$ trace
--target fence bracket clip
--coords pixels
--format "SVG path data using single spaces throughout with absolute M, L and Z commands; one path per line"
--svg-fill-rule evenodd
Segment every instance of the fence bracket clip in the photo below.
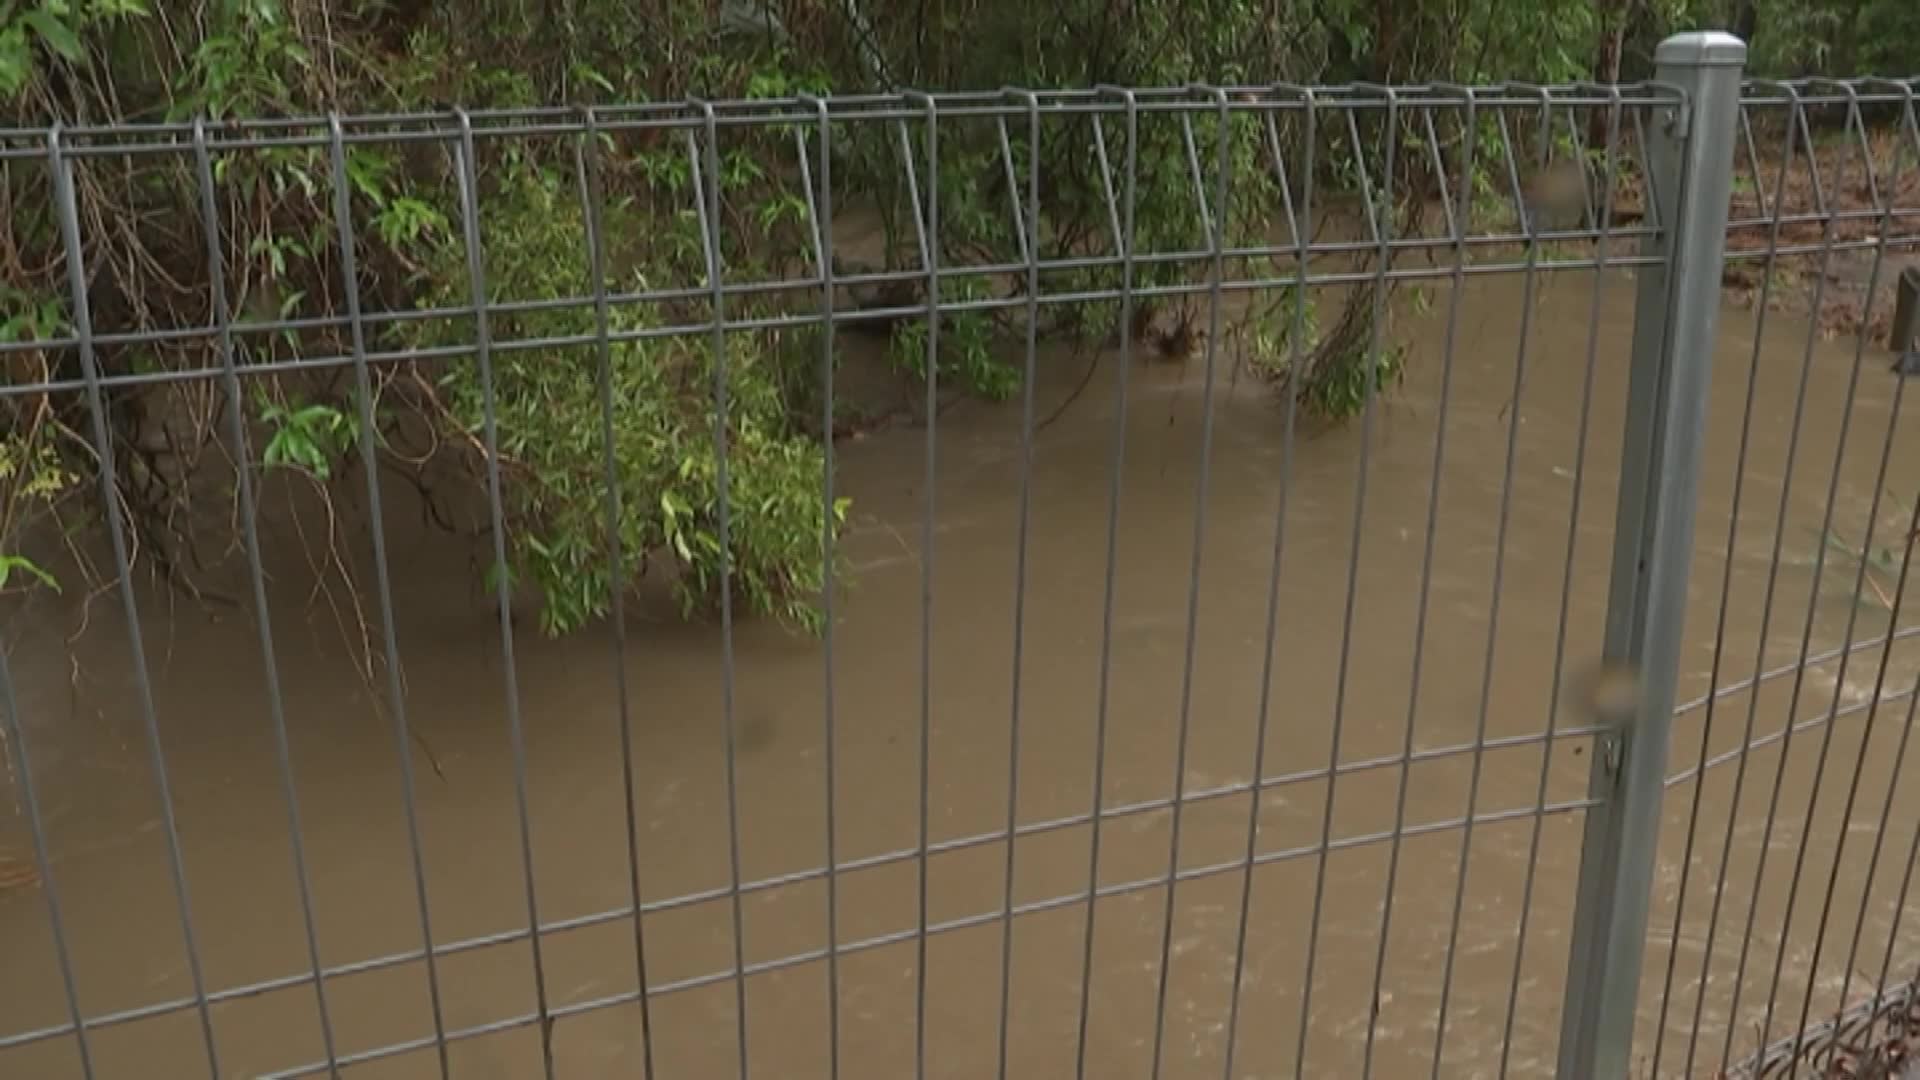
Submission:
M 1662 125 L 1666 133 L 1675 139 L 1684 139 L 1690 134 L 1691 124 L 1691 107 L 1686 102 L 1669 106 L 1662 111 Z

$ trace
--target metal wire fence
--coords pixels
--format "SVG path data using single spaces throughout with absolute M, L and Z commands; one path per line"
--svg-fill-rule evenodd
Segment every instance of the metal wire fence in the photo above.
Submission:
M 1738 83 L 1738 45 L 1710 35 L 1669 42 L 1658 81 L 1624 86 L 1214 87 L 898 95 L 0 132 L 9 181 L 50 199 L 68 286 L 62 331 L 0 343 L 14 416 L 73 415 L 102 537 L 98 592 L 23 605 L 17 623 L 80 612 L 73 636 L 29 631 L 0 668 L 10 782 L 31 867 L 0 909 L 9 966 L 0 1059 L 9 1075 L 984 1075 L 1683 1074 L 1803 1053 L 1799 1032 L 1861 999 L 1846 977 L 1865 956 L 1876 1013 L 1917 959 L 1901 926 L 1920 825 L 1901 777 L 1915 694 L 1901 613 L 1913 520 L 1879 533 L 1901 482 L 1901 381 L 1869 372 L 1896 263 L 1920 241 L 1913 82 Z M 498 628 L 441 613 L 447 569 L 524 565 L 529 446 L 526 370 L 584 372 L 593 391 L 589 474 L 595 623 L 558 643 L 529 633 L 513 575 L 486 575 Z M 711 453 L 712 626 L 629 628 L 650 600 L 623 512 L 664 498 L 628 484 L 616 454 L 644 408 L 616 375 L 671 348 Z M 818 639 L 798 642 L 735 615 L 768 508 L 741 371 L 781 366 L 808 386 L 818 452 Z M 139 470 L 156 459 L 118 420 L 156 398 L 201 419 L 242 616 L 180 638 L 176 586 L 134 572 L 151 553 Z M 393 465 L 411 460 L 380 403 L 465 372 L 477 394 L 456 431 L 476 528 L 413 535 Z M 409 288 L 422 267 L 368 264 L 394 203 L 372 197 L 362 151 L 415 159 L 419 219 L 457 239 L 453 298 Z M 197 266 L 142 266 L 91 194 L 184 176 Z M 338 473 L 290 485 L 260 393 L 280 379 L 339 389 Z M 564 198 L 547 205 L 574 267 L 555 284 L 502 265 L 530 250 L 488 230 L 508 167 L 529 162 Z M 906 426 L 836 440 L 866 356 L 911 385 Z M 278 247 L 247 168 L 274 161 L 328 218 Z M 313 576 L 337 573 L 350 587 L 347 661 L 312 643 Z M 320 269 L 308 292 L 257 304 L 244 268 L 278 257 Z M 953 403 L 983 354 L 1018 374 L 1007 406 Z M 743 213 L 737 192 L 771 174 L 795 194 L 791 215 Z M 141 748 L 102 774 L 84 729 L 94 723 Z M 1715 332 L 1723 287 L 1751 302 L 1751 338 Z M 159 279 L 183 280 L 176 317 L 128 298 Z M 324 490 L 325 553 L 287 551 Z M 608 223 L 625 200 L 646 202 L 655 236 Z M 1811 490 L 1797 478 L 1823 439 L 1834 456 Z M 648 259 L 701 273 L 666 283 L 632 269 Z M 764 252 L 778 227 L 798 238 L 790 258 Z M 1786 322 L 1799 355 L 1770 364 Z
M 1868 1075 L 1895 1067 L 1906 1040 L 1905 997 L 1913 958 L 1901 935 L 1907 880 L 1882 864 L 1886 838 L 1913 828 L 1900 784 L 1912 689 L 1902 606 L 1912 528 L 1899 465 L 1901 382 L 1877 402 L 1866 359 L 1885 344 L 1897 358 L 1904 346 L 1890 337 L 1893 297 L 1887 286 L 1911 260 L 1914 152 L 1911 82 L 1752 83 L 1741 106 L 1737 170 L 1744 176 L 1729 233 L 1728 277 L 1745 283 L 1754 308 L 1746 397 L 1740 414 L 1708 691 L 1678 709 L 1700 725 L 1694 763 L 1667 781 L 1688 788 L 1682 834 L 1662 840 L 1678 848 L 1656 1030 L 1649 1033 L 1652 1070 L 1736 1061 L 1750 1074 Z M 1795 307 L 1809 312 L 1797 360 L 1782 355 L 1777 377 L 1799 380 L 1783 455 L 1761 466 L 1751 448 L 1769 326 L 1782 292 L 1811 279 Z M 1754 598 L 1740 596 L 1741 504 L 1759 488 L 1772 516 L 1771 543 Z M 1809 415 L 1807 380 L 1820 378 L 1820 340 L 1830 335 L 1852 347 L 1827 376 L 1846 385 L 1828 418 Z M 1819 516 L 1805 607 L 1793 608 L 1795 531 Z M 1796 503 L 1797 469 L 1826 468 L 1805 506 Z M 1837 1020 L 1815 1035 L 1802 1034 L 1821 1019 Z M 1737 1052 L 1741 1042 L 1764 1048 L 1750 1058 Z M 1826 575 L 1842 578 L 1837 605 Z M 1885 775 L 1875 768 L 1874 754 L 1887 754 Z M 1851 500 L 1870 490 L 1864 510 Z

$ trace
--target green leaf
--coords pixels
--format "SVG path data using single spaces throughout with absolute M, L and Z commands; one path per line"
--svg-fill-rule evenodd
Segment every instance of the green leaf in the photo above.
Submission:
M 69 27 L 44 9 L 37 9 L 21 14 L 22 23 L 33 28 L 39 37 L 51 48 L 70 62 L 81 63 L 85 58 L 85 51 L 79 39 Z
M 614 85 L 601 73 L 589 65 L 583 63 L 575 64 L 573 72 L 576 78 L 598 87 L 610 95 L 616 93 Z
M 0 555 L 0 588 L 5 588 L 14 570 L 18 570 L 35 579 L 41 584 L 59 593 L 61 589 L 57 579 L 47 571 L 26 557 L 18 555 Z
M 27 42 L 24 27 L 16 25 L 0 31 L 0 95 L 10 97 L 18 93 L 32 75 L 33 69 L 33 58 Z

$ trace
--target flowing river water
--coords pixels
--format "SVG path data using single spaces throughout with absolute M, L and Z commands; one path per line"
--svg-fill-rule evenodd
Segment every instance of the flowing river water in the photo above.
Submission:
M 1428 1074 L 1444 977 L 1451 975 L 1442 1073 L 1495 1075 L 1515 979 L 1510 1072 L 1552 1074 L 1591 740 L 1556 739 L 1537 816 L 1545 730 L 1593 724 L 1578 689 L 1595 666 L 1605 609 L 1634 286 L 1623 274 L 1598 289 L 1598 347 L 1585 460 L 1578 449 L 1593 276 L 1479 278 L 1461 296 L 1429 581 L 1421 578 L 1442 394 L 1448 290 L 1399 320 L 1411 374 L 1363 426 L 1300 425 L 1291 453 L 1263 773 L 1258 850 L 1251 891 L 1234 1076 L 1291 1076 L 1318 874 L 1324 874 L 1305 1073 L 1358 1076 L 1374 1016 L 1373 1068 L 1384 1077 Z M 925 430 L 905 424 L 839 445 L 839 490 L 854 500 L 832 648 L 836 839 L 838 883 L 840 942 L 894 936 L 839 960 L 840 1066 L 848 1076 L 910 1076 L 914 1060 L 919 861 L 874 858 L 916 846 L 919 829 L 923 570 L 931 566 L 929 834 L 937 845 L 1005 828 L 1015 689 L 1020 823 L 1084 816 L 1092 806 L 1118 365 L 1108 357 L 1034 444 L 1020 685 L 1013 681 L 1021 426 L 1019 404 L 960 403 L 939 416 L 934 547 L 923 545 Z M 1239 788 L 1184 808 L 1171 929 L 1160 1076 L 1221 1075 L 1240 909 L 1244 855 L 1279 501 L 1288 457 L 1280 403 L 1252 380 L 1220 377 L 1209 399 L 1198 359 L 1135 361 L 1129 377 L 1104 749 L 1104 805 L 1159 804 L 1103 819 L 1098 882 L 1116 887 L 1166 874 L 1177 739 L 1186 718 L 1185 791 Z M 1692 868 L 1679 865 L 1695 784 L 1670 787 L 1642 1010 L 1642 1051 L 1650 1049 L 1670 947 L 1680 951 L 1662 1073 L 1678 1074 L 1698 986 L 1713 882 L 1728 875 L 1695 1074 L 1716 1066 L 1747 911 L 1759 904 L 1734 1051 L 1752 1049 L 1796 853 L 1807 851 L 1772 1037 L 1796 1017 L 1835 839 L 1849 835 L 1816 989 L 1828 1008 L 1865 888 L 1864 972 L 1876 974 L 1920 800 L 1899 786 L 1876 878 L 1865 880 L 1904 707 L 1844 715 L 1824 774 L 1811 765 L 1827 726 L 1795 735 L 1766 877 L 1752 889 L 1779 745 L 1753 752 L 1737 806 L 1732 759 L 1708 771 Z M 123 620 L 107 593 L 78 637 L 74 598 L 13 608 L 10 660 L 84 1013 L 105 1014 L 192 994 Z M 309 966 L 255 630 L 245 609 L 203 609 L 143 586 L 141 615 L 205 978 L 212 989 L 291 975 Z M 472 569 L 486 545 L 422 526 L 410 497 L 394 493 L 386 519 L 409 720 L 440 761 L 444 779 L 419 762 L 417 799 L 433 935 L 442 944 L 509 932 L 527 921 L 498 620 Z M 274 628 L 322 962 L 330 967 L 419 948 L 421 934 L 390 718 L 284 521 L 267 515 Z M 693 980 L 733 964 L 720 633 L 648 605 L 631 615 L 627 650 L 642 891 L 647 902 L 703 893 L 644 919 L 650 982 Z M 1855 352 L 1851 341 L 1815 342 L 1796 464 L 1786 465 L 1807 328 L 1775 314 L 1761 342 L 1720 684 L 1793 660 L 1809 624 L 1815 653 L 1840 642 L 1857 562 L 1833 542 L 1817 597 L 1812 573 Z M 749 965 L 826 947 L 826 789 L 823 645 L 754 619 L 733 633 L 740 875 L 802 878 L 748 892 L 741 913 Z M 523 620 L 514 639 L 539 919 L 550 924 L 622 907 L 629 892 L 614 653 L 606 626 L 550 641 Z M 1012 930 L 1007 1075 L 1069 1076 L 1076 1062 L 1090 829 L 1083 823 L 1026 831 L 1015 850 Z M 999 1054 L 1004 843 L 951 844 L 927 861 L 926 941 L 925 1072 L 942 1078 L 995 1075 Z M 1085 1075 L 1150 1075 L 1166 889 L 1117 888 L 1097 902 Z M 1681 699 L 1707 691 L 1755 326 L 1752 312 L 1728 308 L 1715 365 Z M 748 977 L 746 1038 L 755 1076 L 829 1075 L 826 964 L 815 958 Z M 0 893 L 0 1036 L 65 1022 L 42 889 L 19 873 Z M 251 1076 L 323 1060 L 309 982 L 214 1006 L 223 1076 Z M 418 959 L 327 980 L 327 1002 L 341 1053 L 432 1035 L 425 966 Z M 657 1077 L 735 1075 L 735 984 L 724 978 L 656 996 L 649 1010 Z M 450 1030 L 533 1012 L 532 954 L 524 936 L 443 955 L 437 971 Z M 542 935 L 545 994 L 556 1009 L 634 988 L 632 920 L 615 918 Z M 1836 538 L 1862 534 L 1897 387 L 1876 346 L 1864 360 L 1833 507 Z M 204 1076 L 199 1019 L 187 1009 L 91 1031 L 97 1076 Z M 641 1075 L 641 1010 L 629 1003 L 562 1017 L 551 1028 L 557 1076 Z M 1870 698 L 1882 652 L 1861 650 L 1841 675 L 1833 661 L 1763 685 L 1756 733 Z M 540 1073 L 540 1027 L 523 1025 L 453 1043 L 454 1075 L 506 1080 Z M 1910 420 L 1895 435 L 1876 543 L 1899 551 L 1920 462 Z M 79 1076 L 70 1036 L 0 1048 L 0 1076 Z M 13 746 L 0 790 L 0 854 L 22 867 L 32 858 Z M 1051 415 L 1080 384 L 1086 359 L 1042 350 L 1035 408 Z M 354 1078 L 437 1075 L 431 1044 L 346 1070 Z M 1735 692 L 1716 703 L 1709 752 L 1739 746 L 1751 698 Z M 1451 968 L 1447 964 L 1477 730 L 1485 729 L 1476 800 Z M 1198 578 L 1191 577 L 1203 414 L 1212 410 L 1212 450 Z M 1791 478 L 1774 614 L 1759 640 L 1783 483 Z M 1674 773 L 1698 761 L 1703 709 L 1675 723 Z M 1561 701 L 1552 694 L 1570 522 L 1574 523 Z M 340 547 L 370 581 L 365 526 L 346 513 Z M 1396 846 L 1397 767 L 1410 723 L 1416 752 Z M 1889 616 L 1869 586 L 1854 637 L 1884 634 Z M 1912 684 L 1915 657 L 1895 649 L 1887 690 Z M 1867 774 L 1849 822 L 1839 815 L 1860 754 Z M 1383 891 L 1398 848 L 1390 924 L 1380 951 Z M 1680 935 L 1670 933 L 1681 880 L 1691 889 Z M 1363 454 L 1366 504 L 1357 548 L 1353 523 Z M 1513 401 L 1527 303 L 1525 374 Z

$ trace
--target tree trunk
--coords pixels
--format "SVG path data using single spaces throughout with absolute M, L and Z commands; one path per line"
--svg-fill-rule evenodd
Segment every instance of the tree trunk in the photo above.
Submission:
M 1605 84 L 1618 83 L 1620 76 L 1624 42 L 1632 0 L 1601 0 L 1597 13 L 1599 21 L 1599 36 L 1593 68 L 1593 76 L 1596 81 Z M 1588 128 L 1588 148 L 1593 149 L 1604 149 L 1608 137 L 1609 109 L 1596 108 L 1590 114 Z
M 1374 11 L 1374 29 L 1373 52 L 1370 65 L 1374 81 L 1384 84 L 1392 84 L 1396 66 L 1398 46 L 1397 0 L 1376 0 Z

